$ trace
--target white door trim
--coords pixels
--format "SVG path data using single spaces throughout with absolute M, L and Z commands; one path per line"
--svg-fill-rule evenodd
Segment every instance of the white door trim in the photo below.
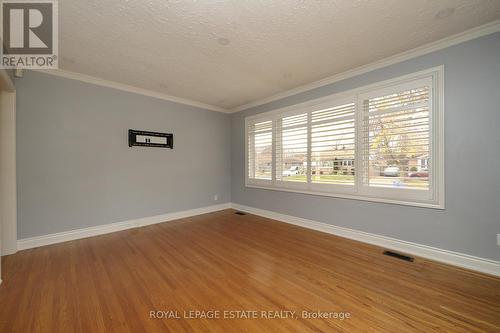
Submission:
M 0 256 L 11 252 L 10 246 L 12 245 L 11 238 L 14 231 L 14 239 L 17 239 L 17 216 L 14 221 L 14 230 L 11 229 L 12 223 L 12 219 L 5 228 L 4 225 L 4 214 L 6 215 L 4 208 L 4 198 L 7 198 L 5 207 L 8 207 L 8 214 L 14 213 L 17 214 L 17 204 L 14 200 L 14 207 L 12 207 L 12 196 L 16 201 L 16 184 L 15 171 L 16 167 L 15 142 L 15 85 L 5 69 L 0 69 Z M 13 165 L 14 175 L 13 180 L 5 182 L 3 181 L 4 165 L 10 170 L 12 170 L 12 161 Z M 14 133 L 13 140 L 5 145 L 11 148 L 13 142 L 14 151 L 7 149 L 4 153 L 4 133 L 6 137 L 11 137 Z M 4 130 L 4 115 L 9 116 L 14 115 L 14 121 L 8 121 Z M 5 192 L 4 187 L 4 182 L 6 188 L 12 188 L 12 182 L 14 183 L 14 194 Z M 2 283 L 1 266 L 0 261 L 0 284 Z M 16 248 L 17 251 L 17 245 L 14 245 Z M 5 133 L 6 129 L 8 133 Z
M 1 255 L 8 255 L 17 252 L 17 193 L 16 170 L 16 91 L 11 92 L 4 89 L 1 93 L 0 104 L 1 102 L 0 113 L 0 224 L 1 228 L 0 241 L 0 251 Z
M 3 90 L 10 92 L 14 92 L 15 90 L 15 86 L 11 78 L 5 69 L 0 69 L 0 91 L 4 91 Z

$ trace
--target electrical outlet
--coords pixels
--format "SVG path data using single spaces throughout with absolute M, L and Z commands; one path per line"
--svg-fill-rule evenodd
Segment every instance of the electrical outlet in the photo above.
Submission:
M 500 234 L 497 234 L 497 245 L 500 246 Z
M 214 195 L 214 201 L 218 201 L 218 195 L 216 195 L 218 194 Z

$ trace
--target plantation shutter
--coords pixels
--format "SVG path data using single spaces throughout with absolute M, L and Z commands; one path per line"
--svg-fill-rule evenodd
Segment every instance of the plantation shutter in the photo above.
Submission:
M 272 180 L 272 135 L 273 137 L 272 128 L 272 121 L 262 121 L 264 122 L 250 123 L 248 125 L 247 131 L 248 153 L 247 159 L 248 163 L 248 178 L 253 179 L 259 179 Z
M 334 95 L 246 118 L 247 144 L 247 178 L 244 183 L 250 187 L 266 188 L 303 193 L 436 208 L 444 208 L 443 99 L 443 69 L 440 67 L 370 85 Z
M 431 143 L 430 139 L 431 129 L 431 102 L 432 80 L 417 80 L 395 88 L 390 88 L 371 93 L 368 97 L 362 99 L 362 115 L 363 119 L 362 128 L 362 151 L 361 151 L 363 171 L 362 185 L 372 188 L 392 188 L 422 190 L 429 190 L 430 186 L 429 182 L 431 170 Z
M 277 122 L 276 149 L 276 179 L 282 181 L 307 182 L 307 178 L 308 134 L 308 113 L 300 114 L 280 118 Z
M 355 116 L 356 106 L 354 102 L 338 105 L 311 112 L 311 182 L 321 184 L 331 184 L 354 185 L 355 181 Z

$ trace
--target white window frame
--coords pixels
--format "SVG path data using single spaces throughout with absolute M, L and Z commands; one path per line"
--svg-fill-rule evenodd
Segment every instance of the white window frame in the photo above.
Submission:
M 444 154 L 444 66 L 440 66 L 407 75 L 321 98 L 275 110 L 251 116 L 245 118 L 245 186 L 249 188 L 256 188 L 344 198 L 404 205 L 441 209 L 445 209 Z M 430 115 L 430 164 L 429 191 L 388 188 L 376 188 L 363 186 L 361 178 L 363 174 L 360 163 L 361 159 L 362 118 L 363 116 L 362 101 L 373 94 L 379 95 L 385 90 L 390 91 L 401 88 L 418 80 L 432 80 L 430 92 L 431 96 Z M 327 184 L 311 183 L 311 112 L 319 108 L 336 104 L 348 103 L 353 101 L 356 103 L 355 126 L 355 185 Z M 276 181 L 276 129 L 277 119 L 287 116 L 295 115 L 308 112 L 308 150 L 307 183 Z M 248 169 L 248 124 L 269 120 L 273 120 L 272 161 L 272 180 L 250 179 Z
M 245 120 L 245 177 L 247 180 L 251 180 L 251 182 L 247 182 L 250 184 L 261 187 L 268 187 L 274 185 L 275 173 L 275 127 L 274 129 L 275 123 L 273 119 L 274 118 L 262 116 L 264 117 L 254 117 L 246 119 Z M 250 124 L 254 124 L 263 122 L 272 121 L 272 141 L 271 166 L 272 170 L 271 175 L 271 179 L 254 178 L 250 179 L 249 177 L 248 160 L 249 149 L 248 142 L 248 128 Z

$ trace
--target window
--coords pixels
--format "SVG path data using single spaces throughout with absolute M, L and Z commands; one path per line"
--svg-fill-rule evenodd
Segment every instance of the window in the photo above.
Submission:
M 249 178 L 255 179 L 268 180 L 272 180 L 272 139 L 273 135 L 272 126 L 272 121 L 266 121 L 262 122 L 253 123 L 248 133 L 248 162 Z
M 362 97 L 363 109 L 363 132 L 364 136 L 362 152 L 363 162 L 363 184 L 369 188 L 393 188 L 423 190 L 429 190 L 429 178 L 428 169 L 420 167 L 419 160 L 426 159 L 430 160 L 430 113 L 431 107 L 430 103 L 432 82 L 430 78 L 425 80 L 414 81 L 404 86 L 398 86 L 380 91 L 375 91 Z
M 339 103 L 328 108 L 311 112 L 311 182 L 314 184 L 332 184 L 353 186 L 355 183 L 355 169 L 354 165 L 355 153 L 355 102 L 349 102 L 347 103 Z
M 253 116 L 246 119 L 247 140 L 247 174 L 246 185 L 281 190 L 429 207 L 443 208 L 443 114 L 442 91 L 443 68 L 442 67 L 365 87 L 287 108 Z
M 307 156 L 308 138 L 308 113 L 303 114 L 296 115 L 280 118 L 277 121 L 276 156 L 277 169 L 276 167 L 276 179 L 283 182 L 294 182 L 307 183 L 307 170 L 308 160 Z

